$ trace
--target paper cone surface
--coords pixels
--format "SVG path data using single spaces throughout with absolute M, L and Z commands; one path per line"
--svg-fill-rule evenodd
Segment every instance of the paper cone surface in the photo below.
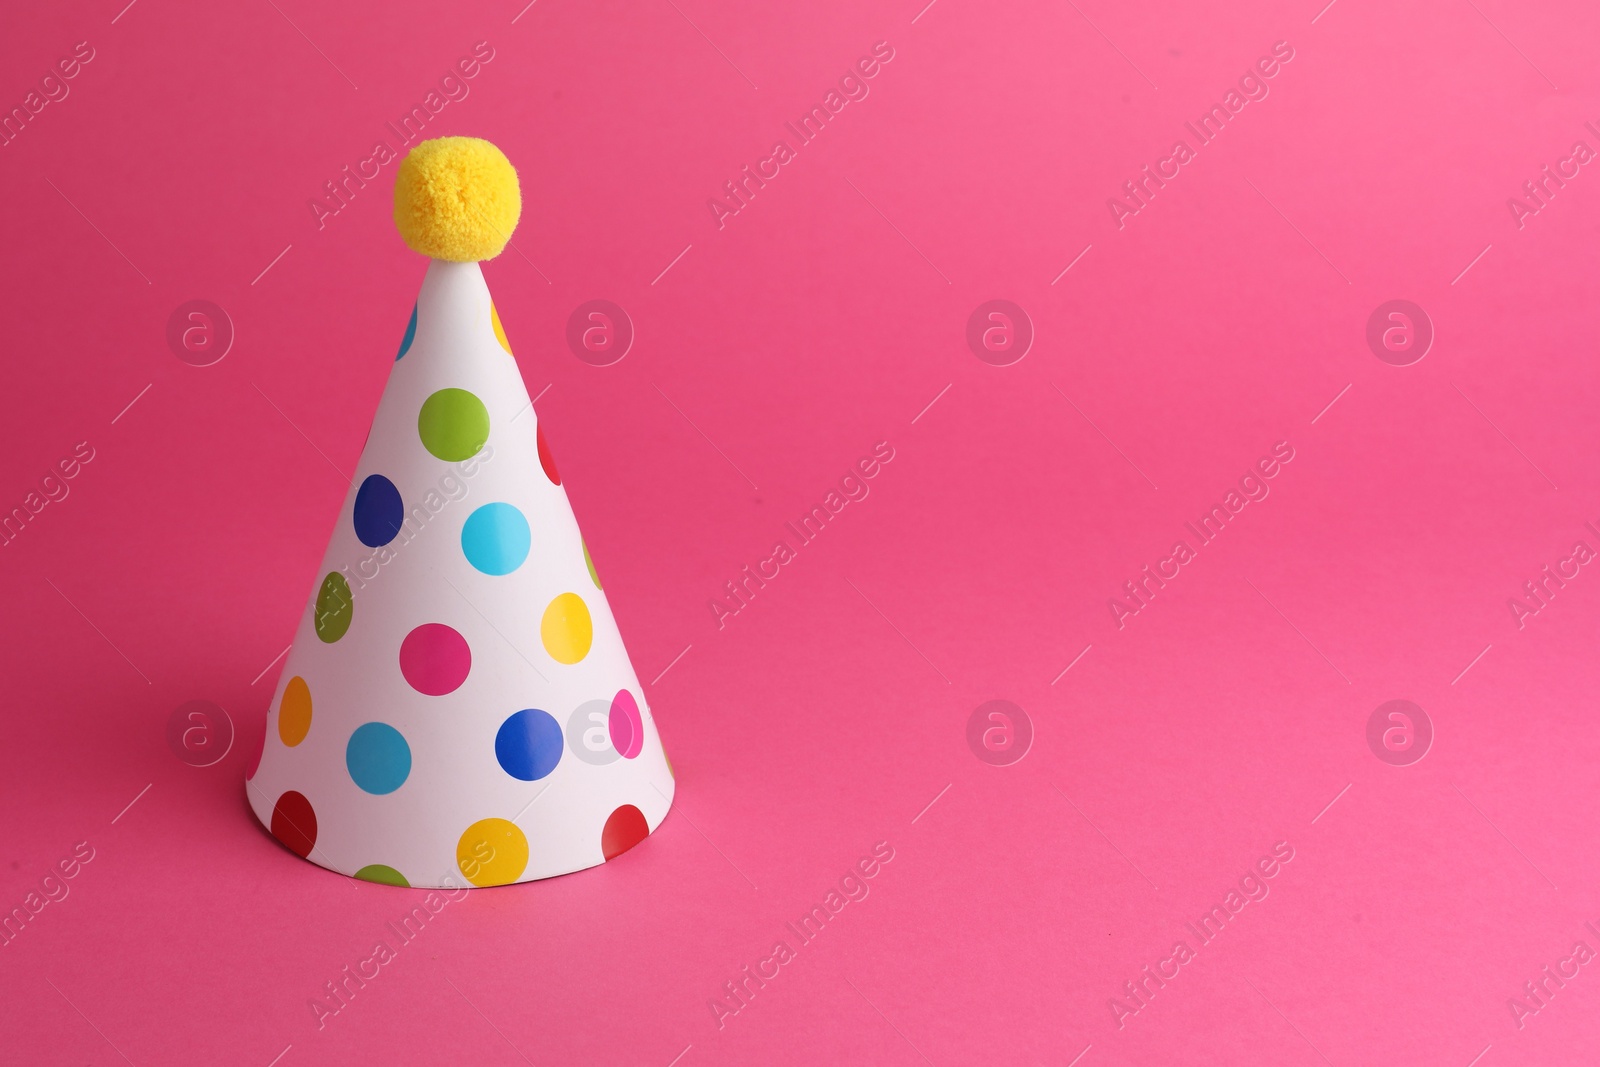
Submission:
M 260 764 L 247 780 L 248 799 L 258 819 L 290 850 L 326 868 L 365 879 L 415 886 L 494 885 L 545 878 L 602 863 L 640 842 L 666 816 L 675 786 L 649 709 L 594 569 L 477 262 L 432 261 L 271 705 Z

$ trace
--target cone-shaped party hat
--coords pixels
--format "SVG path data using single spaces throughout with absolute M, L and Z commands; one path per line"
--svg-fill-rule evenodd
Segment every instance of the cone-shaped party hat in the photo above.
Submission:
M 675 790 L 671 769 L 477 261 L 500 254 L 522 207 L 515 172 L 497 147 L 472 138 L 444 138 L 418 145 L 398 168 L 394 220 L 409 245 L 432 258 L 269 711 L 262 757 L 246 783 L 257 818 L 291 851 L 331 870 L 373 881 L 422 887 L 487 886 L 545 878 L 603 863 L 643 840 L 665 817 Z

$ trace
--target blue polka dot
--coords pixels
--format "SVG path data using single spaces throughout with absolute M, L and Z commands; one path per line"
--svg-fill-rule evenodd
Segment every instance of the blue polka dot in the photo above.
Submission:
M 497 759 L 507 773 L 523 781 L 535 781 L 549 775 L 559 763 L 563 750 L 563 731 L 554 718 L 542 710 L 528 709 L 517 712 L 505 720 L 497 733 L 495 747 Z
M 385 723 L 369 722 L 357 728 L 347 742 L 346 765 L 352 780 L 365 792 L 382 795 L 394 792 L 405 782 L 409 775 L 412 760 L 409 745 L 399 731 Z
M 396 537 L 404 521 L 404 507 L 400 493 L 393 483 L 385 477 L 375 474 L 366 478 L 359 488 L 353 508 L 353 522 L 358 539 L 370 548 L 388 544 Z
M 418 319 L 417 307 L 414 305 L 407 328 L 402 340 L 396 359 L 396 362 L 407 353 L 414 340 L 416 332 Z
M 528 522 L 520 510 L 507 503 L 496 502 L 483 505 L 472 512 L 463 526 L 461 538 L 463 552 L 470 563 L 481 572 L 492 575 L 504 575 L 516 570 L 526 559 L 530 546 L 530 530 Z

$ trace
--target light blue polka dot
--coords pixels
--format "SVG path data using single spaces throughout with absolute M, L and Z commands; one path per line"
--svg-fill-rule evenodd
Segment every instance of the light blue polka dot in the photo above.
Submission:
M 418 320 L 417 308 L 415 304 L 396 357 L 396 362 L 407 353 L 414 340 L 417 328 Z
M 347 744 L 346 761 L 348 771 L 355 784 L 365 792 L 381 795 L 394 792 L 408 779 L 412 761 L 409 745 L 399 731 L 385 723 L 369 722 L 357 728 L 352 734 Z
M 531 537 L 529 524 L 520 509 L 506 503 L 494 502 L 482 506 L 473 511 L 464 524 L 461 535 L 462 549 L 468 561 L 481 572 L 492 575 L 504 575 L 516 570 L 525 560 L 529 552 Z

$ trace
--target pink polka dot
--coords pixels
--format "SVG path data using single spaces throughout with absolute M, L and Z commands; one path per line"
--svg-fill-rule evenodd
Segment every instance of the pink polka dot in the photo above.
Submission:
M 416 627 L 405 638 L 399 651 L 399 664 L 405 679 L 416 690 L 427 695 L 443 695 L 454 691 L 465 681 L 471 666 L 471 652 L 466 640 L 455 629 L 443 624 L 431 623 Z
M 618 691 L 612 702 L 608 720 L 608 727 L 613 746 L 624 758 L 631 759 L 637 757 L 642 749 L 644 731 L 641 717 L 635 698 L 627 689 Z

